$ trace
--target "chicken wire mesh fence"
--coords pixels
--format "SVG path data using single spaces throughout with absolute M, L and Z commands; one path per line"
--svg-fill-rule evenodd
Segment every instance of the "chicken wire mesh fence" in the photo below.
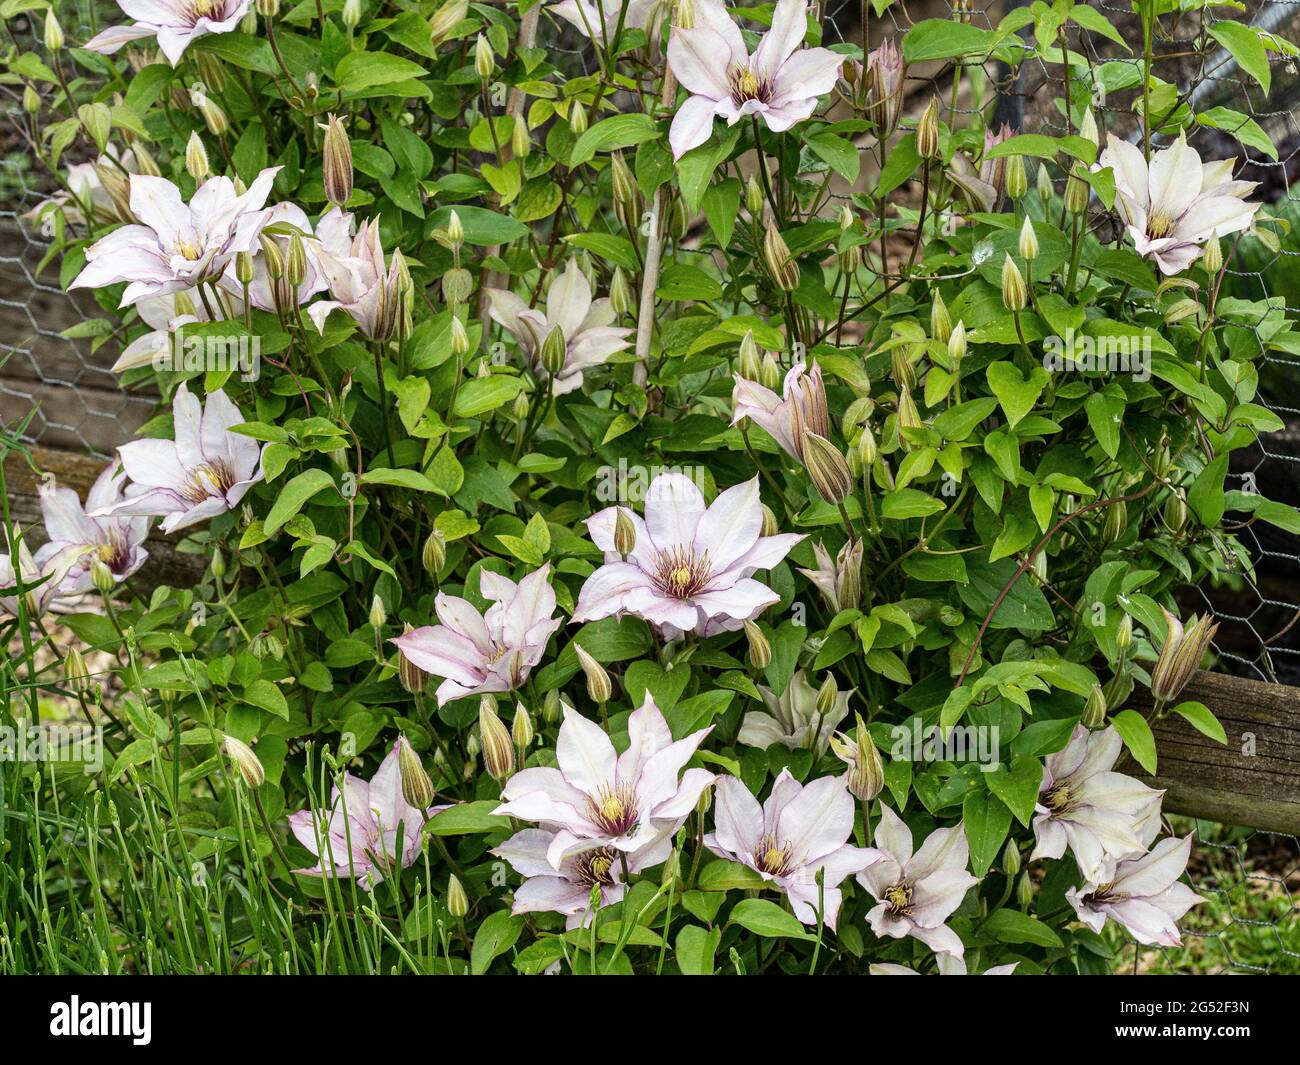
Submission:
M 3 137 L 0 153 L 0 425 L 34 444 L 106 457 L 152 414 L 155 398 L 148 391 L 123 392 L 110 368 L 121 345 L 90 342 L 102 312 L 91 297 L 63 292 L 47 234 L 28 213 L 59 186 L 36 162 L 19 85 L 0 85 Z M 1125 972 L 1202 971 L 1300 973 L 1300 840 L 1293 836 L 1175 818 L 1177 829 L 1195 834 L 1197 856 L 1188 877 L 1207 903 L 1188 914 L 1182 948 L 1158 950 L 1120 939 L 1113 944 Z M 1268 50 L 1271 88 L 1266 94 L 1209 32 L 1218 17 L 1211 11 L 1190 10 L 1164 16 L 1152 68 L 1200 116 L 1188 139 L 1207 158 L 1238 158 L 1240 178 L 1259 182 L 1259 194 L 1272 214 L 1300 224 L 1300 79 L 1300 70 L 1284 44 Z M 1133 107 L 1144 61 L 1126 42 L 1141 41 L 1140 20 L 1129 5 L 1093 3 L 1117 30 L 1115 41 L 1066 23 L 1058 32 L 1073 60 L 1068 68 L 1040 57 L 1024 62 L 1016 73 L 992 61 L 979 70 L 935 63 L 910 69 L 905 108 L 914 116 L 937 94 L 949 119 L 982 112 L 1018 132 L 1073 133 L 1059 99 L 1088 99 L 1104 131 L 1135 141 L 1140 134 Z M 1185 608 L 1212 611 L 1220 625 L 1214 647 L 1221 669 L 1273 683 L 1300 684 L 1300 538 L 1270 525 L 1245 520 L 1235 531 L 1247 556 L 1225 550 L 1223 577 L 1187 590 Z M 1229 486 L 1300 506 L 1300 351 L 1281 355 L 1264 344 L 1282 314 L 1300 314 L 1300 235 L 1292 234 L 1273 252 L 1256 242 L 1230 256 L 1227 295 L 1268 305 L 1242 326 L 1252 339 L 1260 379 L 1258 401 L 1282 419 L 1283 430 L 1259 435 L 1253 447 L 1234 452 Z M 1022 0 L 984 4 L 976 0 L 896 0 L 880 13 L 856 0 L 820 2 L 823 44 L 878 42 L 928 18 L 953 18 L 990 30 Z M 592 49 L 566 24 L 543 13 L 538 38 L 555 63 L 571 74 L 594 72 Z M 1249 0 L 1233 20 L 1292 41 L 1300 36 L 1300 0 Z M 116 5 L 98 0 L 54 3 L 70 42 L 81 42 L 120 17 Z M 5 23 L 10 44 L 39 51 L 40 19 L 19 13 Z M 852 189 L 839 188 L 835 197 L 846 202 Z M 1097 212 L 1094 227 L 1110 224 Z M 1050 173 L 1059 189 L 1064 175 Z

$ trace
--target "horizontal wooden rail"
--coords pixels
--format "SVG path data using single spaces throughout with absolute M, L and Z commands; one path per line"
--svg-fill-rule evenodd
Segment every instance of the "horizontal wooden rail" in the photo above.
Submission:
M 1196 700 L 1207 706 L 1221 722 L 1229 739 L 1226 747 L 1205 736 L 1178 715 L 1171 714 L 1152 723 L 1158 754 L 1157 775 L 1150 779 L 1129 760 L 1119 768 L 1144 778 L 1151 785 L 1166 789 L 1164 810 L 1230 824 L 1300 835 L 1300 688 L 1200 671 L 1181 694 L 1180 701 Z M 1138 707 L 1150 707 L 1149 692 L 1135 691 L 1132 702 Z

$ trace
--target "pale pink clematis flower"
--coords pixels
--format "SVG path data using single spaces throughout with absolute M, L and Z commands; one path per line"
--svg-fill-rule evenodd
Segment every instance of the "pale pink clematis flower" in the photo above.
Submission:
M 1068 889 L 1066 896 L 1083 923 L 1096 932 L 1100 932 L 1108 917 L 1118 921 L 1142 945 L 1181 946 L 1181 938 L 1176 922 L 1193 906 L 1205 900 L 1177 879 L 1183 874 L 1190 856 L 1192 840 L 1190 835 L 1181 839 L 1171 837 L 1163 840 L 1147 854 L 1106 864 L 1100 875 L 1100 883 L 1091 880 L 1080 887 Z
M 253 257 L 253 277 L 248 290 L 250 305 L 261 310 L 274 313 L 278 308 L 273 285 L 283 286 L 281 305 L 287 308 L 306 305 L 313 296 L 325 290 L 328 284 L 323 258 L 323 240 L 316 238 L 310 219 L 301 208 L 291 203 L 278 203 L 265 212 L 262 230 L 263 236 L 275 241 L 283 256 L 289 255 L 290 237 L 283 232 L 266 233 L 271 226 L 292 227 L 301 233 L 306 254 L 306 269 L 303 280 L 295 292 L 290 292 L 287 280 L 272 281 L 267 270 L 266 259 L 259 244 Z M 221 278 L 222 288 L 231 295 L 242 299 L 243 285 L 238 281 L 235 265 L 232 261 Z M 322 218 L 320 224 L 323 233 L 346 231 L 346 221 L 342 221 L 338 209 L 334 208 Z
M 619 854 L 636 855 L 672 836 L 694 808 L 704 790 L 716 780 L 714 773 L 698 768 L 682 770 L 711 730 L 711 725 L 674 742 L 668 724 L 648 693 L 642 706 L 628 715 L 628 747 L 620 756 L 601 727 L 567 706 L 556 744 L 557 767 L 527 767 L 510 778 L 502 791 L 503 802 L 494 813 L 537 823 L 556 832 L 547 845 L 545 859 L 558 875 L 568 859 L 608 849 Z
M 563 621 L 553 617 L 557 600 L 549 579 L 549 563 L 516 582 L 487 568 L 480 571 L 480 591 L 492 604 L 483 615 L 468 600 L 438 592 L 434 609 L 441 624 L 415 629 L 390 641 L 417 667 L 444 680 L 437 690 L 438 705 L 468 696 L 508 691 L 520 686 L 541 659 L 550 638 Z
M 395 254 L 387 267 L 380 236 L 379 219 L 375 218 L 362 224 L 354 238 L 351 234 L 355 219 L 351 214 L 334 208 L 321 219 L 317 227 L 316 265 L 324 276 L 331 299 L 313 303 L 308 309 L 308 315 L 322 334 L 331 311 L 338 309 L 352 317 L 363 334 L 370 338 L 386 339 L 391 333 L 398 306 L 398 296 L 403 266 L 400 256 Z
M 420 853 L 423 826 L 428 818 L 449 807 L 440 804 L 423 811 L 408 804 L 403 797 L 398 751 L 404 739 L 396 742 L 369 782 L 344 772 L 342 789 L 336 784 L 332 790 L 329 811 L 304 809 L 289 816 L 288 824 L 296 839 L 319 860 L 317 866 L 293 871 L 305 875 L 355 879 L 365 890 L 372 891 L 381 881 L 413 863 Z
M 138 171 L 133 151 L 129 150 L 120 153 L 115 145 L 108 143 L 103 154 L 94 162 L 77 163 L 69 166 L 66 173 L 66 189 L 61 189 L 21 216 L 24 221 L 40 221 L 43 235 L 48 238 L 54 235 L 52 212 L 61 211 L 69 225 L 86 226 L 83 208 L 89 208 L 95 221 L 105 223 L 121 221 L 117 208 L 105 187 L 100 175 L 100 167 L 117 169 L 118 165 L 130 175 Z
M 55 544 L 45 544 L 33 555 L 27 546 L 20 527 L 16 523 L 13 528 L 14 540 L 17 544 L 18 566 L 15 570 L 12 553 L 0 555 L 0 614 L 19 618 L 19 605 L 17 586 L 19 575 L 23 583 L 24 606 L 27 619 L 31 621 L 43 616 L 60 593 L 60 588 L 70 569 L 81 559 L 83 549 L 62 547 Z
M 813 751 L 816 757 L 823 755 L 829 746 L 836 727 L 848 713 L 848 705 L 852 690 L 837 692 L 830 714 L 822 714 L 817 707 L 819 692 L 809 681 L 804 670 L 798 670 L 792 676 L 784 692 L 779 696 L 765 686 L 757 686 L 765 709 L 746 712 L 737 738 L 739 743 L 763 749 L 778 743 L 790 750 L 805 748 Z
M 69 549 L 78 552 L 78 559 L 60 583 L 58 594 L 68 596 L 86 593 L 93 587 L 90 563 L 97 558 L 104 563 L 117 581 L 122 581 L 140 569 L 149 555 L 143 546 L 147 538 L 150 519 L 145 516 L 90 516 L 123 502 L 126 476 L 114 463 L 104 469 L 88 492 L 84 506 L 73 489 L 58 486 L 52 479 L 42 484 L 39 493 L 44 525 L 50 542 L 41 551 Z
M 715 786 L 714 831 L 704 837 L 704 845 L 717 856 L 746 865 L 788 896 L 795 916 L 806 925 L 817 925 L 819 900 L 824 902 L 823 921 L 833 932 L 842 900 L 841 882 L 850 875 L 858 874 L 882 859 L 881 851 L 847 844 L 853 830 L 856 805 L 843 777 L 820 777 L 803 786 L 784 768 L 762 806 L 741 780 L 730 775 L 720 778 Z M 821 889 L 816 879 L 819 872 L 824 876 Z
M 559 328 L 565 340 L 565 357 L 563 367 L 554 379 L 554 393 L 559 396 L 574 391 L 583 384 L 583 371 L 604 363 L 610 356 L 627 348 L 632 329 L 613 326 L 616 316 L 608 298 L 593 299 L 590 282 L 572 257 L 562 273 L 553 281 L 547 294 L 546 314 L 531 308 L 518 296 L 508 290 L 488 288 L 489 315 L 514 336 L 534 373 L 540 378 L 549 376 L 539 360 L 543 344 L 554 329 Z
M 234 508 L 252 486 L 265 478 L 261 465 L 261 447 L 254 439 L 229 431 L 246 420 L 231 400 L 220 390 L 207 394 L 205 410 L 183 382 L 173 398 L 174 441 L 154 439 L 135 440 L 118 448 L 119 459 L 134 488 L 123 499 L 95 510 L 91 517 L 114 515 L 162 515 L 161 531 L 172 532 L 216 516 Z
M 770 27 L 751 57 L 740 31 L 719 0 L 697 0 L 694 29 L 672 28 L 668 48 L 668 62 L 679 83 L 692 94 L 675 115 L 669 136 L 675 159 L 709 140 L 715 115 L 726 119 L 730 126 L 748 115 L 759 115 L 771 131 L 782 132 L 813 113 L 819 96 L 832 91 L 845 57 L 824 48 L 801 48 L 808 24 L 806 0 L 777 0 Z
M 251 0 L 118 0 L 118 6 L 135 23 L 107 28 L 85 44 L 87 50 L 110 55 L 134 40 L 155 36 L 159 47 L 173 67 L 177 66 L 186 49 L 195 40 L 207 34 L 221 34 L 236 30 L 248 10 Z
M 965 948 L 959 936 L 944 923 L 961 903 L 967 891 L 979 881 L 967 871 L 969 848 L 963 825 L 934 830 L 915 854 L 911 830 L 889 807 L 882 805 L 875 841 L 885 858 L 857 875 L 857 880 L 879 903 L 867 914 L 867 921 L 876 936 L 898 938 L 912 936 L 939 953 L 962 959 Z
M 1242 202 L 1258 183 L 1232 180 L 1233 160 L 1203 163 L 1197 151 L 1188 145 L 1182 131 L 1171 146 L 1153 154 L 1149 168 L 1139 148 L 1110 134 L 1097 166 L 1113 169 L 1116 191 L 1115 204 L 1132 237 L 1138 254 L 1155 259 L 1162 273 L 1172 276 L 1188 268 L 1203 252 L 1203 245 L 1213 237 L 1220 237 L 1249 228 L 1260 205 Z
M 127 345 L 111 369 L 116 373 L 149 365 L 162 369 L 177 369 L 177 351 L 182 348 L 184 326 L 212 320 L 196 289 L 182 290 L 142 298 L 134 306 L 142 321 L 152 329 Z M 238 318 L 243 312 L 242 300 L 221 288 L 214 294 L 221 302 L 221 309 L 216 312 L 230 319 Z
M 608 0 L 602 3 L 597 0 L 564 0 L 549 6 L 548 11 L 572 24 L 584 36 L 604 44 L 612 43 L 622 18 L 623 29 L 637 28 L 650 30 L 651 25 L 661 23 L 665 6 L 662 0 L 627 0 L 625 12 L 622 0 Z M 604 11 L 603 23 L 601 15 L 602 6 Z
M 185 205 L 177 186 L 164 178 L 134 174 L 130 179 L 130 207 L 140 223 L 120 226 L 86 251 L 87 265 L 69 287 L 101 287 L 124 281 L 129 282 L 119 306 L 127 307 L 144 298 L 193 288 L 205 281 L 215 281 L 239 252 L 252 251 L 265 218 L 263 207 L 279 167 L 264 169 L 242 196 L 227 176 L 208 178 Z
M 1122 750 L 1122 741 L 1113 726 L 1093 733 L 1078 724 L 1066 748 L 1046 758 L 1034 823 L 1036 846 L 1029 859 L 1062 857 L 1068 844 L 1084 877 L 1097 883 L 1105 862 L 1144 852 L 1158 832 L 1162 793 L 1112 769 Z
M 505 860 L 526 879 L 515 891 L 512 910 L 515 914 L 538 911 L 563 913 L 567 916 L 566 926 L 571 929 L 588 925 L 592 916 L 591 905 L 592 887 L 600 885 L 600 907 L 612 906 L 622 900 L 626 887 L 623 881 L 623 853 L 611 847 L 595 848 L 564 858 L 556 870 L 548 858 L 557 833 L 547 829 L 524 829 L 492 850 L 492 854 Z M 625 855 L 629 875 L 665 862 L 672 850 L 672 834 L 664 834 L 655 843 Z
M 757 477 L 721 492 L 706 510 L 702 493 L 690 479 L 676 472 L 656 476 L 645 493 L 645 519 L 631 515 L 637 542 L 624 562 L 613 544 L 617 507 L 607 508 L 586 520 L 592 541 L 606 553 L 606 563 L 592 574 L 581 589 L 573 621 L 588 621 L 627 612 L 658 626 L 669 640 L 691 631 L 706 635 L 735 630 L 780 599 L 777 594 L 750 576 L 757 570 L 775 567 L 804 536 L 796 534 L 761 536 L 763 517 Z
M 815 362 L 810 371 L 803 362 L 795 364 L 785 375 L 782 396 L 757 383 L 736 374 L 733 392 L 733 426 L 746 417 L 770 435 L 795 461 L 803 462 L 803 435 L 805 430 L 825 438 L 830 436 L 829 418 L 821 369 Z

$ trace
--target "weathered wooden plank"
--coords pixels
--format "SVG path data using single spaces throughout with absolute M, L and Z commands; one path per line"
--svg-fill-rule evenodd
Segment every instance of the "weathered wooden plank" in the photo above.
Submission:
M 1152 722 L 1158 748 L 1158 774 L 1152 780 L 1129 759 L 1120 768 L 1166 790 L 1164 810 L 1225 823 L 1300 835 L 1300 688 L 1201 671 L 1196 674 L 1179 699 L 1203 702 L 1219 718 L 1229 739 L 1226 747 L 1204 736 L 1177 714 Z M 1134 705 L 1150 707 L 1149 692 L 1134 693 Z
M 138 591 L 147 592 L 161 584 L 177 587 L 192 585 L 201 578 L 205 565 L 202 557 L 177 551 L 180 536 L 166 536 L 157 532 L 156 527 L 147 544 L 150 557 L 144 568 L 131 581 Z M 29 544 L 36 545 L 44 541 L 38 493 L 41 479 L 20 455 L 9 455 L 4 468 L 11 517 L 33 533 Z M 31 456 L 40 470 L 54 475 L 60 484 L 74 489 L 82 499 L 105 466 L 105 461 L 66 451 L 34 446 Z

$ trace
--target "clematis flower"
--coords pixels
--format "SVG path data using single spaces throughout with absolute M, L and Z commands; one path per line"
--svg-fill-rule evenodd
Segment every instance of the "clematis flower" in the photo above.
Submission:
M 588 925 L 592 916 L 591 907 L 592 887 L 600 885 L 600 907 L 607 907 L 622 901 L 626 886 L 622 879 L 624 857 L 629 875 L 665 862 L 672 849 L 672 834 L 664 834 L 654 843 L 625 855 L 613 847 L 598 847 L 563 858 L 558 869 L 552 866 L 548 857 L 558 833 L 544 829 L 524 829 L 492 850 L 492 854 L 505 860 L 526 879 L 515 891 L 511 912 L 516 914 L 535 911 L 558 912 L 567 915 L 567 927 L 571 929 Z
M 401 303 L 401 289 L 408 282 L 404 275 L 406 268 L 400 251 L 394 253 L 390 265 L 386 267 L 377 218 L 364 223 L 353 238 L 351 232 L 354 221 L 352 215 L 335 208 L 323 218 L 316 229 L 319 240 L 318 264 L 332 299 L 313 303 L 308 309 L 309 316 L 322 334 L 331 311 L 338 309 L 353 318 L 361 332 L 368 338 L 384 340 L 392 335 Z
M 939 975 L 967 975 L 968 971 L 964 959 L 944 953 L 936 954 L 936 961 Z M 870 975 L 922 975 L 910 967 L 892 963 L 875 963 L 868 966 Z M 991 967 L 980 975 L 1013 975 L 1019 963 L 1014 962 Z
M 300 810 L 289 816 L 288 823 L 296 839 L 319 860 L 317 866 L 293 871 L 306 875 L 356 879 L 365 890 L 372 891 L 381 881 L 413 863 L 420 853 L 422 832 L 425 821 L 448 806 L 434 806 L 423 811 L 408 804 L 403 797 L 399 759 L 399 739 L 382 762 L 372 779 L 367 782 L 345 771 L 342 788 L 333 786 L 329 811 Z
M 624 12 L 622 3 L 613 0 L 602 5 L 592 0 L 564 0 L 549 6 L 548 11 L 572 24 L 584 36 L 604 44 L 612 43 L 619 26 L 621 17 L 623 29 L 636 28 L 645 29 L 651 37 L 650 27 L 661 22 L 665 7 L 661 0 L 627 0 Z
M 444 678 L 437 691 L 438 705 L 468 696 L 508 691 L 520 686 L 541 659 L 550 638 L 563 621 L 553 618 L 557 599 L 549 581 L 549 562 L 517 583 L 503 575 L 485 569 L 480 572 L 480 593 L 493 604 L 483 615 L 466 599 L 439 593 L 435 599 L 435 612 L 441 624 L 417 629 L 390 640 L 409 661 L 426 672 Z
M 1167 626 L 1167 632 L 1157 660 L 1151 672 L 1151 692 L 1160 705 L 1176 699 L 1190 681 L 1210 647 L 1218 628 L 1218 623 L 1213 621 L 1210 613 L 1201 618 L 1193 614 L 1186 626 L 1170 612 L 1161 607 Z
M 202 282 L 216 280 L 238 252 L 251 251 L 266 217 L 262 209 L 279 167 L 264 169 L 245 193 L 239 195 L 232 180 L 223 176 L 209 178 L 193 195 L 188 205 L 182 201 L 179 188 L 165 178 L 134 174 L 130 179 L 130 208 L 140 223 L 120 226 L 86 251 L 87 265 L 69 287 L 101 287 L 124 281 L 129 282 L 120 305 L 125 308 L 146 297 L 193 288 Z
M 581 589 L 573 621 L 588 621 L 627 612 L 656 625 L 671 640 L 691 630 L 706 635 L 735 630 L 780 599 L 777 594 L 750 576 L 757 570 L 775 567 L 804 536 L 795 534 L 761 536 L 763 517 L 757 477 L 722 492 L 706 510 L 702 493 L 692 481 L 679 473 L 665 473 L 653 479 L 645 494 L 645 519 L 630 515 L 636 533 L 634 546 L 624 562 L 613 543 L 618 507 L 607 508 L 586 520 L 592 541 L 606 553 L 606 563 L 590 576 Z
M 762 749 L 778 743 L 791 750 L 808 748 L 819 758 L 828 750 L 836 726 L 847 716 L 851 690 L 837 692 L 831 712 L 823 715 L 817 708 L 819 691 L 811 685 L 804 670 L 796 671 L 780 697 L 765 686 L 757 686 L 765 709 L 748 712 L 743 719 L 737 740 L 742 744 Z
M 606 850 L 630 856 L 660 844 L 679 828 L 716 775 L 699 767 L 681 771 L 711 730 L 711 725 L 674 742 L 668 724 L 648 693 L 641 707 L 628 715 L 628 748 L 619 756 L 605 731 L 570 707 L 566 709 L 556 745 L 557 767 L 529 767 L 510 777 L 502 791 L 503 802 L 493 813 L 539 823 L 555 833 L 547 845 L 545 860 L 558 875 L 569 859 Z
M 279 203 L 265 211 L 262 233 L 276 243 L 283 256 L 289 253 L 290 237 L 281 232 L 267 233 L 270 226 L 293 227 L 301 233 L 306 254 L 306 273 L 296 292 L 288 292 L 288 280 L 272 281 L 267 270 L 266 257 L 259 248 L 253 258 L 253 277 L 248 289 L 250 305 L 264 311 L 275 312 L 278 306 L 289 308 L 306 305 L 311 298 L 327 288 L 328 282 L 323 261 L 323 241 L 316 238 L 312 225 L 305 212 L 294 203 Z M 335 208 L 321 218 L 321 232 L 346 234 L 347 218 Z M 222 288 L 233 296 L 242 298 L 243 288 L 236 275 L 234 262 L 227 266 L 221 281 Z M 274 288 L 282 286 L 282 298 L 277 305 Z M 340 242 L 334 237 L 331 246 L 337 247 Z
M 605 363 L 610 356 L 627 348 L 632 329 L 612 326 L 616 316 L 608 298 L 593 300 L 590 282 L 572 257 L 560 276 L 553 281 L 548 292 L 545 315 L 529 306 L 518 296 L 508 290 L 488 289 L 490 316 L 514 336 L 534 372 L 540 378 L 547 373 L 540 360 L 543 343 L 558 327 L 564 340 L 565 352 L 563 367 L 554 377 L 555 395 L 570 393 L 582 385 L 584 370 Z
M 1181 938 L 1176 922 L 1193 906 L 1205 900 L 1177 879 L 1183 874 L 1190 856 L 1192 840 L 1190 835 L 1181 839 L 1171 837 L 1161 841 L 1148 854 L 1106 864 L 1099 877 L 1100 882 L 1091 880 L 1080 887 L 1068 889 L 1066 896 L 1083 923 L 1100 933 L 1108 917 L 1117 920 L 1140 943 L 1145 945 L 1180 946 Z
M 715 791 L 715 831 L 703 837 L 705 846 L 717 856 L 746 865 L 788 896 L 795 916 L 806 925 L 817 925 L 819 898 L 824 902 L 823 921 L 834 931 L 842 899 L 840 882 L 882 860 L 881 851 L 847 844 L 854 827 L 855 803 L 842 777 L 821 777 L 803 786 L 785 768 L 775 781 L 770 796 L 762 806 L 742 781 L 729 775 L 718 779 Z M 823 887 L 817 886 L 817 872 L 823 873 Z
M 906 64 L 893 38 L 887 38 L 869 54 L 865 72 L 866 94 L 866 116 L 875 124 L 877 139 L 884 141 L 897 127 L 902 108 Z
M 1260 204 L 1243 202 L 1258 183 L 1232 180 L 1232 159 L 1203 163 L 1197 151 L 1187 144 L 1183 132 L 1171 146 L 1153 154 L 1149 168 L 1139 148 L 1108 133 L 1107 144 L 1097 164 L 1114 169 L 1116 206 L 1134 241 L 1137 253 L 1155 260 L 1163 274 L 1174 275 L 1188 268 L 1203 252 L 1203 245 L 1213 237 L 1221 237 L 1250 227 Z
M 1122 739 L 1113 727 L 1093 732 L 1078 724 L 1066 748 L 1046 758 L 1034 823 L 1036 845 L 1030 859 L 1062 857 L 1068 844 L 1084 877 L 1097 882 L 1105 862 L 1144 852 L 1158 831 L 1162 791 L 1155 790 L 1126 775 L 1111 771 L 1122 750 Z
M 86 226 L 83 208 L 89 208 L 95 221 L 102 223 L 125 221 L 104 182 L 103 174 L 113 175 L 109 178 L 126 184 L 129 175 L 138 172 L 134 152 L 129 149 L 120 153 L 115 145 L 108 143 L 104 152 L 95 162 L 77 163 L 68 167 L 65 178 L 66 186 L 21 216 L 24 221 L 42 221 L 42 234 L 48 238 L 54 235 L 53 222 L 50 216 L 53 211 L 61 211 L 69 225 Z
M 814 542 L 813 548 L 818 568 L 812 569 L 799 568 L 799 572 L 808 578 L 819 590 L 830 609 L 837 613 L 842 610 L 855 608 L 859 605 L 861 596 L 861 565 L 863 545 L 861 540 L 849 540 L 843 545 L 834 560 L 820 542 Z
M 746 417 L 764 430 L 794 459 L 803 463 L 803 435 L 806 430 L 824 438 L 830 435 L 829 418 L 825 391 L 820 365 L 815 363 L 810 370 L 801 362 L 795 364 L 785 375 L 782 397 L 758 383 L 736 375 L 733 391 L 733 426 Z
M 1013 136 L 1013 129 L 1005 121 L 998 130 L 986 129 L 984 134 L 983 149 L 978 177 L 993 190 L 993 205 L 994 209 L 1001 202 L 1005 187 L 1006 157 L 990 158 L 990 153 L 995 147 Z
M 967 871 L 969 848 L 963 825 L 934 830 L 915 854 L 911 830 L 889 807 L 882 805 L 875 841 L 885 858 L 857 875 L 857 880 L 879 903 L 867 915 L 868 923 L 877 936 L 899 938 L 911 935 L 938 953 L 963 958 L 965 948 L 959 936 L 946 925 L 947 918 L 959 907 L 968 889 L 979 881 Z
M 719 0 L 698 0 L 695 7 L 695 28 L 673 27 L 668 44 L 668 62 L 678 82 L 692 94 L 677 112 L 670 129 L 670 143 L 675 159 L 708 140 L 715 116 L 725 118 L 730 126 L 749 115 L 759 115 L 772 132 L 783 132 L 813 113 L 819 96 L 831 92 L 845 58 L 825 48 L 801 48 L 807 29 L 807 0 L 777 0 L 770 27 L 751 57 L 740 31 Z
M 148 535 L 149 517 L 116 516 L 94 517 L 90 515 L 123 502 L 126 476 L 114 463 L 103 470 L 90 489 L 83 506 L 74 490 L 58 486 L 52 479 L 42 484 L 39 492 L 43 521 L 49 541 L 43 551 L 66 549 L 77 552 L 77 559 L 58 586 L 58 594 L 70 596 L 89 592 L 93 586 L 91 563 L 96 557 L 105 564 L 119 583 L 139 570 L 147 559 L 149 553 L 142 547 Z
M 94 510 L 91 517 L 153 515 L 164 516 L 160 528 L 165 532 L 177 531 L 235 508 L 251 486 L 265 478 L 261 466 L 261 449 L 255 440 L 229 431 L 246 420 L 221 389 L 206 395 L 206 409 L 182 382 L 173 398 L 174 440 L 139 439 L 118 447 L 119 458 L 135 489 L 121 499 Z
M 251 0 L 118 0 L 118 5 L 127 16 L 134 20 L 133 24 L 109 27 L 84 45 L 88 50 L 111 55 L 133 40 L 155 36 L 159 47 L 173 67 L 177 66 L 184 52 L 193 41 L 207 34 L 222 34 L 236 30 L 248 10 Z
M 20 527 L 14 524 L 14 540 L 17 544 L 18 566 L 14 566 L 12 545 L 10 554 L 0 554 L 0 614 L 19 617 L 17 586 L 20 574 L 24 589 L 24 608 L 28 620 L 34 620 L 44 615 L 53 601 L 60 595 L 60 588 L 69 571 L 80 559 L 80 551 L 46 543 L 33 555 L 27 546 Z

